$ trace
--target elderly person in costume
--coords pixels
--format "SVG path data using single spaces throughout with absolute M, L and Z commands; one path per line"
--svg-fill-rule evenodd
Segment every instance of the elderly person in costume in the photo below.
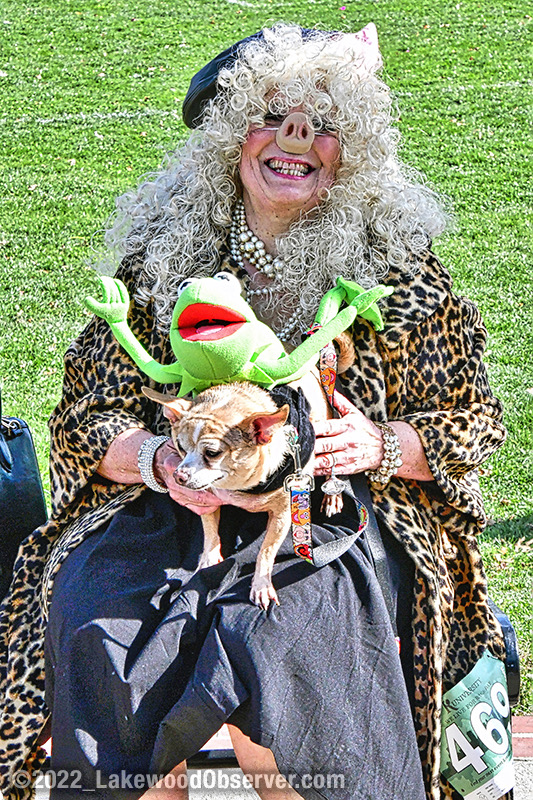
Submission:
M 294 788 L 257 788 L 263 798 L 458 798 L 439 770 L 441 695 L 465 676 L 487 650 L 502 659 L 502 635 L 487 605 L 486 585 L 475 537 L 486 520 L 475 470 L 504 440 L 500 405 L 491 393 L 482 361 L 486 333 L 476 307 L 452 293 L 450 276 L 430 251 L 432 240 L 444 229 L 445 217 L 434 194 L 413 179 L 397 158 L 398 133 L 391 125 L 391 98 L 377 73 L 381 64 L 374 25 L 356 34 L 328 33 L 278 25 L 226 50 L 195 77 L 184 105 L 184 120 L 196 130 L 164 170 L 119 202 L 118 219 L 110 236 L 123 247 L 118 273 L 134 299 L 128 323 L 157 361 L 173 362 L 167 331 L 183 279 L 231 270 L 241 281 L 244 294 L 260 319 L 269 324 L 291 350 L 312 323 L 320 299 L 340 275 L 368 288 L 385 281 L 395 291 L 380 303 L 386 327 L 380 332 L 360 317 L 351 328 L 356 360 L 340 377 L 335 402 L 339 417 L 316 425 L 315 476 L 330 476 L 333 465 L 374 508 L 382 558 L 363 534 L 346 554 L 319 570 L 295 557 L 284 544 L 273 576 L 281 604 L 265 612 L 249 602 L 250 577 L 265 519 L 227 502 L 220 511 L 224 562 L 195 573 L 202 544 L 200 516 L 223 502 L 208 491 L 187 491 L 172 478 L 178 462 L 161 409 L 141 393 L 147 379 L 120 348 L 104 320 L 94 318 L 67 352 L 63 397 L 52 419 L 53 518 L 26 542 L 4 611 L 4 633 L 9 644 L 3 671 L 2 788 L 5 798 L 24 797 L 14 773 L 44 763 L 38 741 L 51 717 L 52 768 L 74 770 L 78 781 L 70 788 L 52 790 L 52 799 L 91 789 L 95 797 L 139 797 L 149 787 L 141 780 L 114 793 L 111 775 L 183 774 L 185 762 L 227 720 L 243 771 L 292 775 Z M 358 529 L 349 496 L 341 513 L 328 522 L 312 502 L 313 534 L 317 542 Z M 300 780 L 319 774 L 343 778 L 330 787 Z M 184 797 L 185 789 L 164 789 L 169 797 Z M 139 472 L 138 451 L 151 454 Z M 396 458 L 384 460 L 386 438 Z

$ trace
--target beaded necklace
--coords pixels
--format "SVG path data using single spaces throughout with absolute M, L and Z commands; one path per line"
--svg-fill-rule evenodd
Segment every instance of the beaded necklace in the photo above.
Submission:
M 252 297 L 257 296 L 272 299 L 274 295 L 275 283 L 283 273 L 284 265 L 283 260 L 266 252 L 265 244 L 248 228 L 243 201 L 238 201 L 229 234 L 231 255 L 239 267 L 244 270 L 244 258 L 261 273 L 272 279 L 272 285 L 252 289 L 248 279 L 246 286 L 246 296 L 247 302 L 251 303 Z M 298 325 L 301 315 L 300 310 L 296 310 L 288 319 L 281 329 L 276 332 L 280 341 L 288 341 Z

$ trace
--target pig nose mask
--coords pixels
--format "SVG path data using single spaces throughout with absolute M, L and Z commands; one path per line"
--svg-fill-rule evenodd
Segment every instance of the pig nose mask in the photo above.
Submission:
M 289 114 L 283 121 L 276 133 L 276 142 L 279 148 L 287 153 L 300 155 L 308 152 L 311 148 L 315 138 L 315 134 L 313 126 L 305 113 L 296 111 Z

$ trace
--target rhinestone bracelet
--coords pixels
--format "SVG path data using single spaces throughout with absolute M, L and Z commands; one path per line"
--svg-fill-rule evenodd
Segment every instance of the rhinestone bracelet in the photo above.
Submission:
M 144 483 L 152 490 L 161 493 L 167 493 L 168 489 L 157 481 L 154 475 L 153 468 L 154 457 L 157 449 L 166 442 L 170 440 L 168 436 L 154 436 L 144 440 L 139 448 L 137 460 L 139 472 Z
M 398 436 L 395 432 L 388 424 L 382 423 L 375 423 L 382 433 L 384 450 L 384 455 L 380 465 L 376 470 L 367 470 L 366 473 L 370 481 L 380 485 L 382 489 L 398 471 L 402 464 L 402 452 Z

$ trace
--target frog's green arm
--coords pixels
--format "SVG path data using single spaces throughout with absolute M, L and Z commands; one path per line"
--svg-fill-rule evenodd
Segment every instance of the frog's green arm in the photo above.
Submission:
M 121 280 L 104 276 L 99 277 L 103 294 L 103 303 L 92 297 L 86 297 L 84 301 L 87 308 L 95 314 L 108 322 L 115 337 L 141 370 L 150 378 L 159 383 L 175 383 L 181 381 L 183 372 L 179 364 L 162 365 L 154 359 L 136 338 L 128 325 L 127 318 L 130 302 L 128 290 Z
M 288 355 L 269 365 L 261 365 L 264 371 L 268 373 L 275 382 L 294 380 L 300 377 L 316 360 L 321 349 L 352 324 L 357 315 L 357 308 L 350 306 L 345 308 L 331 321 L 311 335 L 308 339 Z
M 327 322 L 291 353 L 268 365 L 261 364 L 262 368 L 277 382 L 296 379 L 301 376 L 310 363 L 314 362 L 319 350 L 352 325 L 358 314 L 375 324 L 378 330 L 384 326 L 378 307 L 375 305 L 377 300 L 392 293 L 392 287 L 378 286 L 366 291 L 352 282 L 339 278 L 337 287 L 332 292 L 328 300 L 327 312 L 331 313 L 336 303 L 342 299 L 337 289 L 341 288 L 349 305 L 336 314 L 334 318 Z M 325 312 L 320 315 L 324 318 Z
M 357 314 L 357 310 L 353 307 L 347 307 L 340 312 L 333 321 L 316 331 L 301 345 L 296 348 L 290 355 L 286 354 L 277 359 L 250 365 L 247 379 L 253 382 L 271 388 L 279 383 L 285 383 L 302 377 L 315 362 L 321 349 L 340 333 L 352 324 Z
M 183 376 L 183 371 L 178 362 L 166 365 L 162 365 L 153 358 L 139 341 L 137 340 L 129 327 L 127 322 L 121 322 L 117 323 L 109 323 L 113 333 L 118 341 L 141 370 L 151 379 L 159 383 L 180 383 Z
M 317 313 L 315 317 L 315 324 L 321 326 L 330 321 L 337 315 L 346 296 L 346 291 L 339 283 L 340 278 L 338 278 L 336 286 L 324 295 L 319 305 Z

